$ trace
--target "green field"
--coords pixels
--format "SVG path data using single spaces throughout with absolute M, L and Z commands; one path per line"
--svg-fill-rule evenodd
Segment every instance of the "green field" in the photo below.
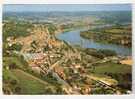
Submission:
M 4 65 L 3 63 L 4 66 L 8 66 L 13 63 L 17 65 L 17 67 L 21 67 L 20 68 L 24 65 L 23 64 L 20 60 L 19 61 L 17 57 L 3 57 L 3 61 Z
M 94 72 L 100 74 L 102 74 L 106 72 L 111 73 L 123 73 L 123 74 L 127 73 L 131 73 L 131 71 L 132 67 L 127 65 L 118 64 L 109 62 L 105 62 L 107 63 L 97 64 L 95 66 Z
M 28 65 L 22 60 L 21 61 L 18 57 L 12 56 L 14 57 L 3 57 L 3 64 L 4 62 L 3 68 L 4 66 L 3 71 L 3 83 L 4 83 L 3 87 L 4 89 L 9 91 L 13 93 L 14 94 L 51 94 L 56 92 L 54 86 L 45 81 L 40 79 L 41 78 L 36 77 L 33 75 L 23 71 L 23 70 L 27 70 L 28 69 Z M 22 91 L 16 91 L 16 88 L 18 88 Z M 9 94 L 7 93 L 3 92 L 6 94 Z
M 4 84 L 5 89 L 9 89 L 10 87 L 10 91 L 11 89 L 13 93 L 22 94 L 42 94 L 46 93 L 46 92 L 49 87 L 48 88 L 49 84 L 48 83 L 28 73 L 21 70 L 22 68 L 27 69 L 27 68 L 21 59 L 21 61 L 20 62 L 19 58 L 15 57 L 4 57 L 3 60 L 4 64 L 3 68 L 4 66 L 3 71 L 3 78 Z M 16 92 L 15 89 L 17 87 L 21 88 L 21 91 L 20 92 Z M 12 86 L 12 82 L 13 82 L 16 81 L 18 82 L 13 85 Z M 12 68 L 14 64 L 15 68 L 10 69 L 11 66 Z M 9 69 L 6 68 L 9 67 Z M 54 86 L 50 87 L 53 88 L 53 87 Z M 19 68 L 21 69 L 16 69 Z
M 18 85 L 21 89 L 22 90 L 18 93 L 16 94 L 43 94 L 47 93 L 47 90 L 49 95 L 49 93 L 50 89 L 49 90 L 48 92 L 48 87 L 49 89 L 50 87 L 52 90 L 53 86 L 49 87 L 50 85 L 46 82 L 34 76 L 19 69 L 15 69 L 13 70 L 5 70 L 3 71 L 4 77 L 4 81 L 8 81 L 9 83 L 5 83 L 7 89 L 7 85 L 10 86 L 9 84 L 10 83 L 12 82 L 10 81 L 16 80 L 17 82 L 17 84 L 13 86 L 12 84 L 12 87 L 17 87 Z M 14 92 L 15 88 L 12 88 L 14 94 Z
M 43 94 L 45 92 L 45 88 L 48 87 L 48 84 L 45 82 L 27 73 L 20 70 L 14 70 L 12 71 L 13 75 L 15 75 L 18 80 L 19 80 L 19 84 L 21 87 L 21 94 Z
M 107 63 L 96 64 L 94 67 L 93 73 L 97 75 L 104 76 L 108 76 L 118 81 L 118 87 L 124 89 L 122 90 L 128 89 L 126 90 L 131 90 L 132 82 L 132 73 L 131 75 L 132 71 L 132 66 L 125 65 L 113 63 L 111 62 L 105 62 Z

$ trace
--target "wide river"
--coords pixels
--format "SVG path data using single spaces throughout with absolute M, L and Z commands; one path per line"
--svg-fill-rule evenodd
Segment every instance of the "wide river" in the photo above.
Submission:
M 81 30 L 73 30 L 71 31 L 65 32 L 57 34 L 56 37 L 61 40 L 63 40 L 67 42 L 72 45 L 79 45 L 84 48 L 88 48 L 103 49 L 108 49 L 113 50 L 119 55 L 126 56 L 130 56 L 132 54 L 132 50 L 131 48 L 120 45 L 114 44 L 108 44 L 98 43 L 92 40 L 89 40 L 81 37 L 80 35 L 80 31 L 83 31 Z

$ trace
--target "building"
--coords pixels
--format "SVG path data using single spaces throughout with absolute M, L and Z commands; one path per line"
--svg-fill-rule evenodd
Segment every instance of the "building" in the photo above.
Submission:
M 66 79 L 66 75 L 64 73 L 64 69 L 63 68 L 59 66 L 55 66 L 54 68 L 54 72 L 56 72 L 61 78 L 65 80 Z
M 23 54 L 24 58 L 28 63 L 29 65 L 32 69 L 34 71 L 38 73 L 40 73 L 41 69 L 40 67 L 43 63 L 44 65 L 45 59 L 47 56 L 46 54 L 42 53 L 31 53 L 33 54 L 26 53 L 28 54 Z

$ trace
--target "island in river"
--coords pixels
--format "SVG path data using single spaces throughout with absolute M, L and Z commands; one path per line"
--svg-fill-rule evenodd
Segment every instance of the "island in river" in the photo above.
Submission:
M 106 26 L 105 28 L 105 26 L 101 28 L 100 26 L 100 28 L 98 27 L 99 28 L 94 27 L 94 29 L 87 29 L 89 28 L 82 29 L 78 29 L 66 32 L 56 34 L 56 38 L 61 39 L 59 40 L 63 40 L 71 44 L 72 45 L 78 45 L 82 47 L 82 48 L 86 48 L 103 49 L 107 49 L 115 51 L 118 55 L 125 56 L 131 56 L 132 53 L 131 46 L 132 39 L 131 34 L 131 26 L 130 28 L 128 24 L 127 28 L 124 29 L 126 30 L 123 30 L 121 29 L 121 33 L 119 31 L 117 31 L 116 32 L 116 28 L 115 31 L 116 33 L 113 33 L 114 34 L 107 32 L 109 33 L 101 32 L 101 30 L 103 31 L 106 27 L 106 31 L 112 28 L 112 26 Z M 127 30 L 127 33 L 122 33 L 125 32 L 126 32 Z M 117 32 L 119 32 L 119 33 L 117 33 Z M 125 42 L 127 43 L 124 43 Z
M 111 15 L 106 14 L 106 12 L 56 12 L 43 13 L 35 12 L 8 12 L 4 14 L 3 21 L 3 93 L 6 94 L 50 94 L 66 94 L 70 95 L 75 94 L 80 94 L 84 95 L 89 94 L 127 94 L 131 93 L 132 89 L 132 64 L 130 60 L 131 58 L 131 49 L 130 42 L 122 44 L 121 43 L 117 44 L 117 43 L 95 41 L 97 36 L 98 38 L 99 32 L 95 37 L 95 33 L 91 34 L 93 37 L 93 39 L 80 36 L 80 33 L 95 30 L 80 29 L 87 26 L 91 29 L 98 29 L 89 27 L 92 26 L 96 27 L 97 23 L 101 27 L 100 29 L 106 29 L 112 26 L 112 24 L 105 23 L 102 19 L 107 19 L 105 18 L 96 17 L 102 14 L 107 17 L 112 23 L 115 20 L 125 22 L 127 18 L 129 22 L 130 18 L 128 12 L 121 12 L 115 11 L 113 12 L 109 12 Z M 125 33 L 124 34 L 128 37 L 122 36 L 122 40 L 124 38 L 128 41 L 130 41 L 130 37 Z M 119 16 L 120 14 L 120 18 L 117 17 L 113 19 L 109 17 L 113 16 Z M 118 31 L 130 31 L 129 27 L 128 29 L 120 30 Z M 110 34 L 114 37 L 110 32 L 112 32 L 112 30 L 108 30 Z M 59 30 L 67 32 L 61 32 L 57 33 Z M 121 13 L 125 14 L 121 18 Z M 112 29 L 115 31 L 119 29 Z M 118 33 L 120 35 L 122 34 Z M 102 36 L 105 37 L 105 35 Z
M 96 41 L 97 42 L 101 43 L 105 43 L 114 44 L 121 45 L 129 47 L 133 46 L 132 45 L 132 33 L 131 24 L 127 25 L 117 25 L 109 27 L 97 29 L 96 27 L 96 29 L 92 29 L 91 31 L 91 29 L 86 31 L 81 31 L 80 35 L 81 37 Z

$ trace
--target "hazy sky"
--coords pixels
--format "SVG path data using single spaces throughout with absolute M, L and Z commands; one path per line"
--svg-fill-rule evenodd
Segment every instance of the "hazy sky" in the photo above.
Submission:
M 41 4 L 29 4 L 21 5 L 17 4 L 15 5 L 11 4 L 9 5 L 4 5 L 3 7 L 3 11 L 12 11 L 16 12 L 29 11 L 37 11 L 35 12 L 40 11 L 118 11 L 131 10 L 131 5 L 129 4 L 45 4 L 39 5 Z

